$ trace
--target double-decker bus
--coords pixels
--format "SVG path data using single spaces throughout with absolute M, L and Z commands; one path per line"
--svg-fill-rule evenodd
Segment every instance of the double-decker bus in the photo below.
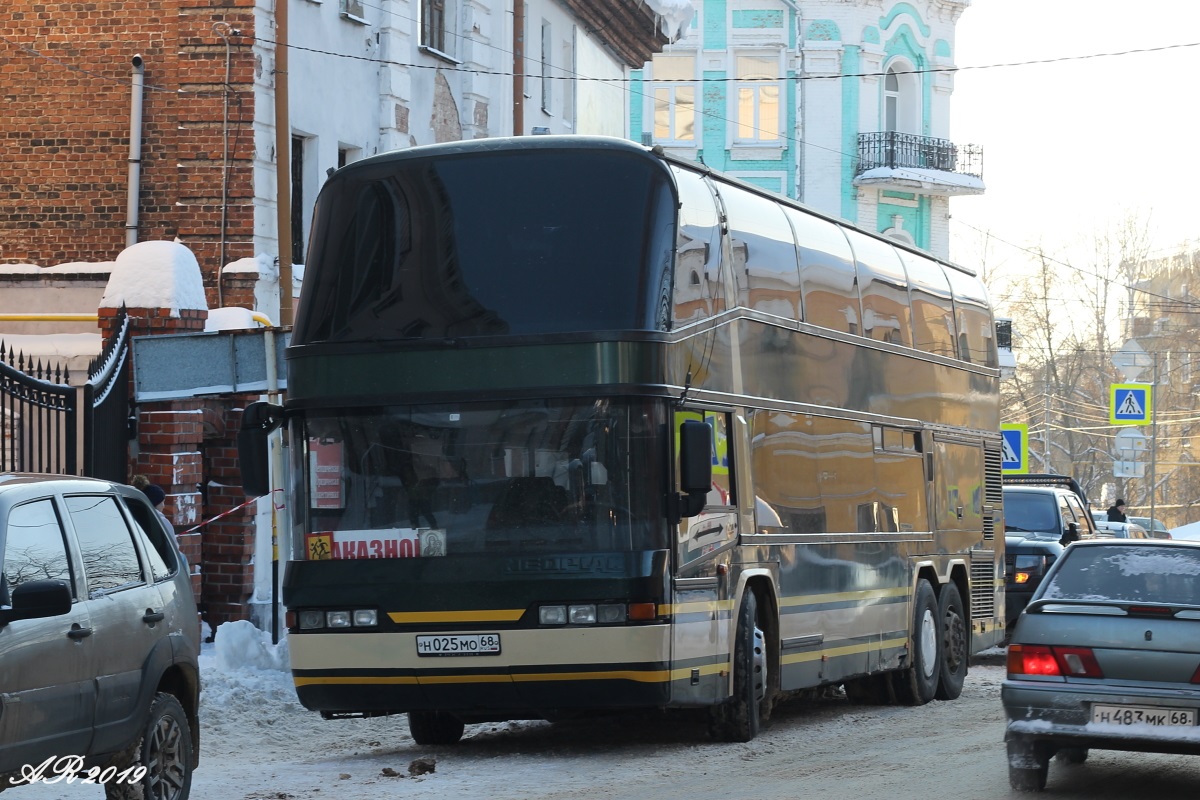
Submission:
M 973 273 L 662 151 L 615 138 L 535 136 L 423 146 L 364 159 L 333 173 L 317 199 L 306 272 L 287 358 L 287 403 L 247 408 L 242 433 L 246 489 L 263 490 L 265 431 L 287 424 L 290 555 L 283 584 L 292 674 L 302 705 L 331 717 L 407 712 L 413 738 L 424 745 L 455 742 L 468 722 L 559 717 L 623 709 L 709 707 L 712 733 L 723 740 L 751 740 L 778 701 L 796 690 L 840 683 L 853 701 L 916 703 L 959 696 L 972 652 L 997 644 L 1004 630 L 998 374 L 993 318 L 983 285 Z

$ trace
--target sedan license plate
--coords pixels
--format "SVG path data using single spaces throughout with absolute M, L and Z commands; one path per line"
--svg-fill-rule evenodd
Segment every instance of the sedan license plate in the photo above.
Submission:
M 499 655 L 501 651 L 500 637 L 498 633 L 431 635 L 418 635 L 416 639 L 417 655 L 422 656 L 456 656 Z
M 1146 725 L 1156 727 L 1195 726 L 1197 717 L 1196 709 L 1093 704 L 1091 711 L 1091 723 L 1124 726 Z

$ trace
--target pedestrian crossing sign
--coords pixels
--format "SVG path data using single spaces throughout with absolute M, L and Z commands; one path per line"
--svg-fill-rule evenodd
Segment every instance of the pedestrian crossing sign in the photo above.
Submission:
M 1110 423 L 1116 425 L 1150 425 L 1152 412 L 1152 384 L 1113 384 L 1110 388 Z
M 1028 443 L 1028 426 L 1023 424 L 1001 424 L 1002 444 L 1002 460 L 1001 464 L 1002 472 L 1010 474 L 1029 472 Z

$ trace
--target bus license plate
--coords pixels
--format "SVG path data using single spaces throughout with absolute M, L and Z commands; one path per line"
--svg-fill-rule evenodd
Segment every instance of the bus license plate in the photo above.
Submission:
M 484 633 L 486 634 L 426 635 L 418 635 L 416 639 L 417 655 L 422 656 L 455 656 L 498 655 L 501 651 L 500 637 L 498 633 Z
M 1147 725 L 1154 727 L 1195 726 L 1198 712 L 1194 709 L 1093 704 L 1091 718 L 1092 723 L 1122 726 Z

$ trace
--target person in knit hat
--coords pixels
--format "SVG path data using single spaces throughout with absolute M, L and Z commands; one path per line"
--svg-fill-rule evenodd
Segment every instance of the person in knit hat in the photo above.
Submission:
M 149 482 L 144 476 L 135 476 L 131 484 L 141 490 L 149 500 L 164 528 L 171 533 L 175 533 L 174 527 L 163 511 L 166 494 L 162 488 Z M 144 481 L 144 485 L 139 485 L 138 477 Z
M 1126 504 L 1123 499 L 1118 498 L 1114 504 L 1107 511 L 1107 519 L 1111 522 L 1127 522 L 1127 517 L 1125 513 Z

